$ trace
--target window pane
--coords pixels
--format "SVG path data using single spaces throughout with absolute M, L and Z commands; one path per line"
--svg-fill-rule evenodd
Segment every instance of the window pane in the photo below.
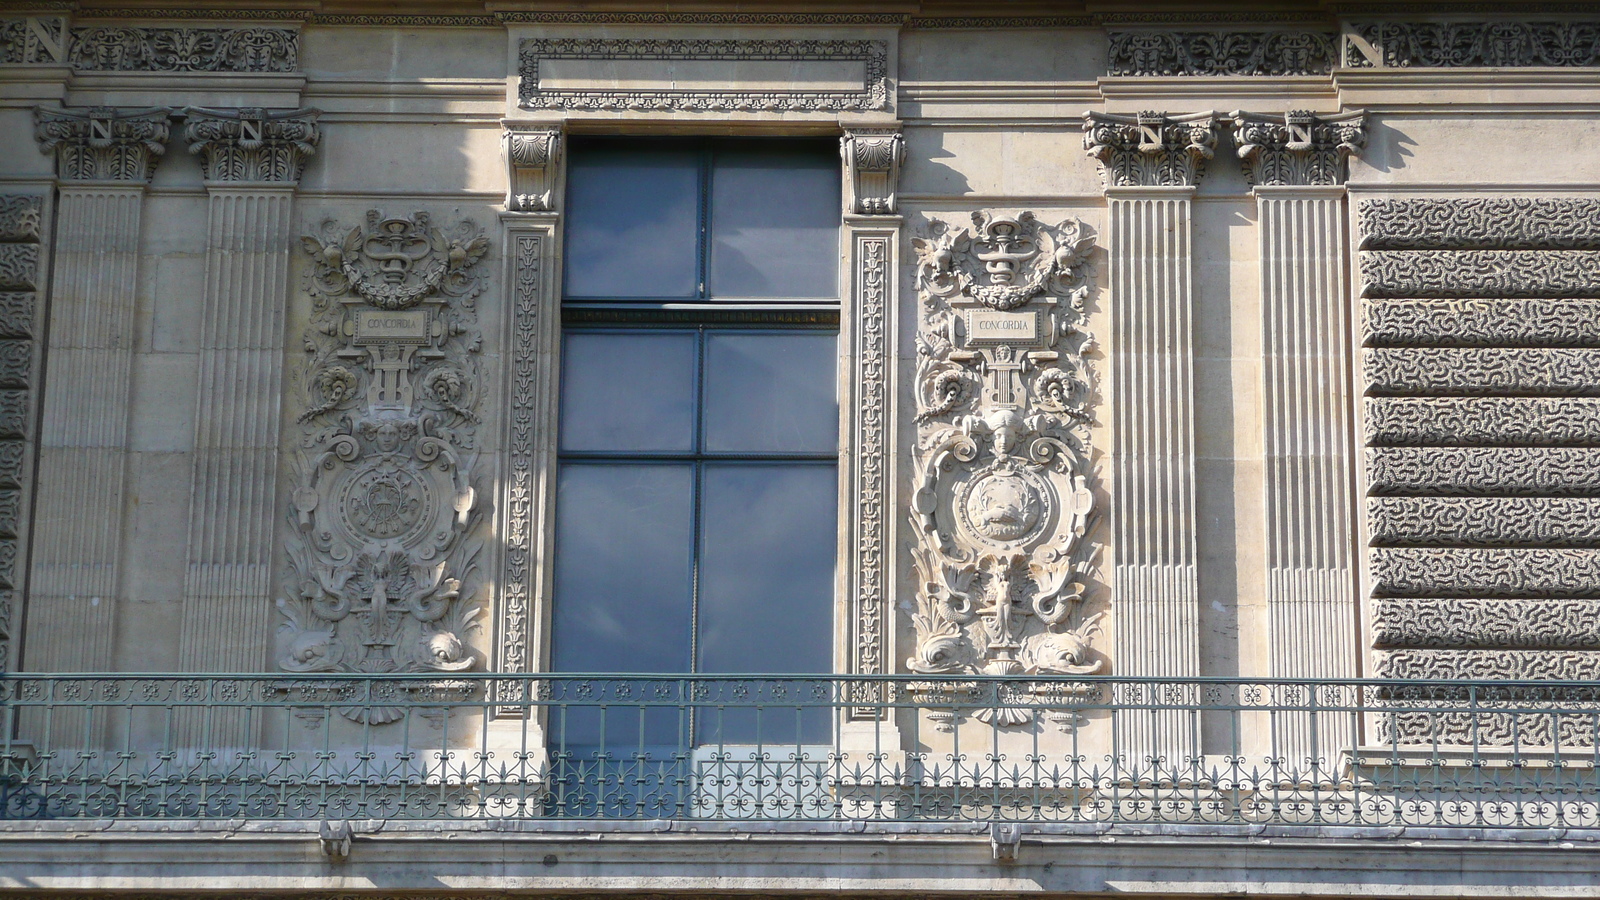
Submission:
M 830 671 L 836 543 L 836 468 L 826 464 L 726 464 L 707 464 L 703 474 L 702 561 L 700 576 L 700 671 L 711 673 L 818 673 Z
M 696 337 L 693 333 L 673 332 L 650 334 L 572 332 L 564 337 L 561 391 L 560 446 L 565 451 L 689 451 L 694 445 Z
M 653 148 L 644 152 L 596 147 L 573 153 L 568 171 L 566 239 L 566 296 L 586 298 L 692 298 L 698 296 L 699 154 L 687 149 Z
M 708 451 L 727 452 L 786 451 L 832 453 L 837 449 L 838 410 L 835 386 L 837 335 L 820 333 L 748 334 L 726 332 L 707 335 L 705 388 L 706 420 L 705 446 Z
M 565 463 L 560 469 L 557 500 L 552 649 L 555 670 L 570 672 L 688 672 L 693 550 L 693 473 L 691 465 Z
M 837 276 L 838 232 L 841 214 L 841 183 L 837 155 L 770 148 L 718 152 L 713 169 L 710 212 L 712 242 L 709 269 L 709 294 L 715 298 L 835 298 L 838 294 Z

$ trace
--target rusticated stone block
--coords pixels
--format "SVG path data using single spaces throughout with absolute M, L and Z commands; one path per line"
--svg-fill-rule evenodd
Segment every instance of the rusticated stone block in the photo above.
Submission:
M 39 286 L 37 280 L 38 244 L 0 243 L 0 289 L 25 290 L 33 290 Z
M 34 332 L 34 323 L 35 293 L 26 291 L 18 292 L 0 291 L 0 337 L 11 338 L 31 338 Z
M 0 388 L 29 388 L 32 378 L 33 341 L 24 339 L 0 340 Z
M 1426 496 L 1517 495 L 1558 496 L 1600 495 L 1600 448 L 1578 447 L 1373 447 L 1366 450 L 1369 495 L 1413 494 Z
M 1553 298 L 1600 297 L 1600 251 L 1580 250 L 1396 250 L 1388 251 L 1363 251 L 1359 254 L 1364 297 L 1486 298 L 1507 297 Z
M 1369 394 L 1481 395 L 1502 393 L 1564 395 L 1600 395 L 1600 350 L 1557 348 L 1371 348 L 1363 351 L 1363 365 Z
M 0 439 L 26 439 L 29 431 L 30 395 L 28 390 L 0 390 Z
M 11 242 L 39 242 L 41 235 L 42 206 L 43 198 L 37 195 L 0 195 L 0 241 Z
M 1392 546 L 1515 546 L 1538 547 L 1600 547 L 1600 498 L 1396 497 L 1373 497 L 1366 501 L 1372 544 Z
M 1600 650 L 1600 599 L 1588 598 L 1532 599 L 1444 598 L 1388 598 L 1377 601 L 1374 608 L 1373 641 L 1376 646 L 1447 649 L 1498 648 Z
M 1392 198 L 1365 200 L 1358 204 L 1361 235 L 1360 250 L 1395 249 L 1600 249 L 1600 199 L 1586 198 Z
M 1600 302 L 1589 299 L 1507 298 L 1485 299 L 1438 299 L 1390 298 L 1371 300 L 1363 304 L 1364 344 L 1370 347 L 1600 347 Z
M 1580 397 L 1370 397 L 1366 399 L 1365 439 L 1369 445 L 1488 446 L 1575 446 L 1600 445 L 1600 398 Z
M 1480 548 L 1374 548 L 1371 552 L 1371 570 L 1374 582 L 1373 591 L 1375 597 L 1503 597 L 1600 597 L 1600 551 L 1588 549 L 1552 548 L 1524 549 Z

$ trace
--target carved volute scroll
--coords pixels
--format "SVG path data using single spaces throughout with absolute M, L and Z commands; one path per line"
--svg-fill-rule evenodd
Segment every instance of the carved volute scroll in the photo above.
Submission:
M 1344 183 L 1346 158 L 1359 152 L 1365 141 L 1365 112 L 1361 111 L 1326 117 L 1303 111 L 1290 111 L 1280 116 L 1269 116 L 1235 111 L 1230 118 L 1237 148 L 1248 182 L 1257 185 L 1337 185 Z
M 53 109 L 39 108 L 35 110 L 35 133 L 41 152 L 55 154 L 59 178 L 72 181 L 99 181 L 148 182 L 160 157 L 164 154 L 170 131 L 170 109 L 162 107 L 133 110 L 95 107 L 86 109 Z
M 374 209 L 362 226 L 346 229 L 331 222 L 301 243 L 314 262 L 308 285 L 316 306 L 305 340 L 299 464 L 291 507 L 289 595 L 283 602 L 279 666 L 291 672 L 451 672 L 477 667 L 479 660 L 464 642 L 482 612 L 473 602 L 471 586 L 482 541 L 473 535 L 482 510 L 473 478 L 480 389 L 475 299 L 483 287 L 484 273 L 478 265 L 489 242 L 470 220 L 443 230 L 419 212 L 408 218 L 386 218 Z M 371 721 L 382 721 L 386 711 L 358 710 Z
M 508 167 L 508 188 L 506 207 L 508 211 L 524 212 L 549 211 L 554 209 L 554 187 L 559 169 L 562 135 L 560 127 L 519 127 L 506 123 L 502 138 Z
M 1083 326 L 1092 233 L 1077 219 L 1046 225 L 1029 212 L 978 211 L 969 228 L 934 219 L 925 237 L 913 238 L 921 312 L 917 338 L 917 436 L 911 518 L 916 538 L 916 648 L 905 664 L 915 672 L 935 674 L 1050 675 L 1094 673 L 1103 665 L 1089 653 L 1099 615 L 1085 615 L 1083 606 L 1091 520 L 1096 510 L 1088 435 L 1094 386 L 1085 356 L 1094 342 Z M 1012 724 L 1005 709 L 980 711 L 979 716 Z
M 841 139 L 841 153 L 846 173 L 846 211 L 857 215 L 889 215 L 898 212 L 896 190 L 900 169 L 904 156 L 904 139 L 898 129 L 849 129 Z
M 189 151 L 200 158 L 205 178 L 212 181 L 286 183 L 297 182 L 321 138 L 316 123 L 321 111 L 308 108 L 294 110 L 234 109 L 208 109 L 192 107 L 186 111 L 185 135 Z
M 1107 187 L 1142 186 L 1194 186 L 1203 173 L 1205 161 L 1214 157 L 1217 136 L 1214 115 L 1209 112 L 1172 116 L 1159 112 L 1145 111 L 1132 116 L 1089 112 L 1084 117 L 1084 147 L 1088 155 L 1102 162 L 1102 174 Z

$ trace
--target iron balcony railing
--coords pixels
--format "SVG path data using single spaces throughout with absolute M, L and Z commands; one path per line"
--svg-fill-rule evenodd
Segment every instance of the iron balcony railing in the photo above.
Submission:
M 1600 683 L 1317 681 L 1214 679 L 562 675 L 502 676 L 41 675 L 0 675 L 0 817 L 8 819 L 226 818 L 231 819 L 672 819 L 735 822 L 1022 822 L 1079 825 L 1283 825 L 1508 829 L 1600 828 Z

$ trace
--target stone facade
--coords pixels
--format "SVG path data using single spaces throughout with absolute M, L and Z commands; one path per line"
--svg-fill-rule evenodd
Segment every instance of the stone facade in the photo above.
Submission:
M 328 741 L 410 727 L 406 704 L 477 702 L 469 720 L 429 719 L 435 753 L 555 753 L 509 681 L 476 694 L 472 673 L 530 676 L 551 670 L 567 162 L 584 135 L 822 137 L 839 140 L 839 537 L 831 671 L 858 679 L 839 703 L 832 753 L 904 766 L 975 755 L 1225 762 L 1231 750 L 1315 764 L 1313 778 L 1272 782 L 1290 793 L 1347 790 L 1373 745 L 1512 759 L 1522 745 L 1596 747 L 1580 693 L 1528 731 L 1503 707 L 1462 716 L 1442 693 L 1386 715 L 1407 687 L 1374 687 L 1347 716 L 1304 702 L 1271 721 L 1206 679 L 1346 683 L 1358 678 L 1467 682 L 1508 703 L 1504 682 L 1595 682 L 1600 666 L 1600 157 L 1592 152 L 1600 87 L 1600 26 L 1582 5 L 1409 11 L 1376 4 L 1212 5 L 1187 14 L 919 3 L 829 13 L 751 4 L 461 3 L 406 14 L 378 6 L 15 3 L 0 12 L 0 322 L 0 673 L 269 673 L 312 678 L 415 674 L 403 692 L 285 718 L 298 737 Z M 1057 892 L 1569 895 L 1592 882 L 1592 850 L 1551 831 L 1475 849 L 1344 830 L 1336 815 L 1273 838 L 1153 825 L 1111 851 L 1092 828 L 989 825 L 1006 817 L 940 796 L 958 825 L 790 823 L 721 850 L 675 815 L 584 835 L 533 816 L 354 830 L 120 823 L 75 860 L 82 823 L 0 820 L 0 889 L 312 892 L 646 891 Z M 262 725 L 236 709 L 210 717 L 177 705 L 162 731 L 63 719 L 54 732 L 108 751 L 146 741 L 189 761 L 217 746 L 266 752 Z M 1110 676 L 1139 716 L 1078 715 Z M 831 786 L 842 803 L 863 803 L 860 782 Z M 619 383 L 653 377 L 618 359 Z M 1148 803 L 1137 778 L 1119 803 Z

